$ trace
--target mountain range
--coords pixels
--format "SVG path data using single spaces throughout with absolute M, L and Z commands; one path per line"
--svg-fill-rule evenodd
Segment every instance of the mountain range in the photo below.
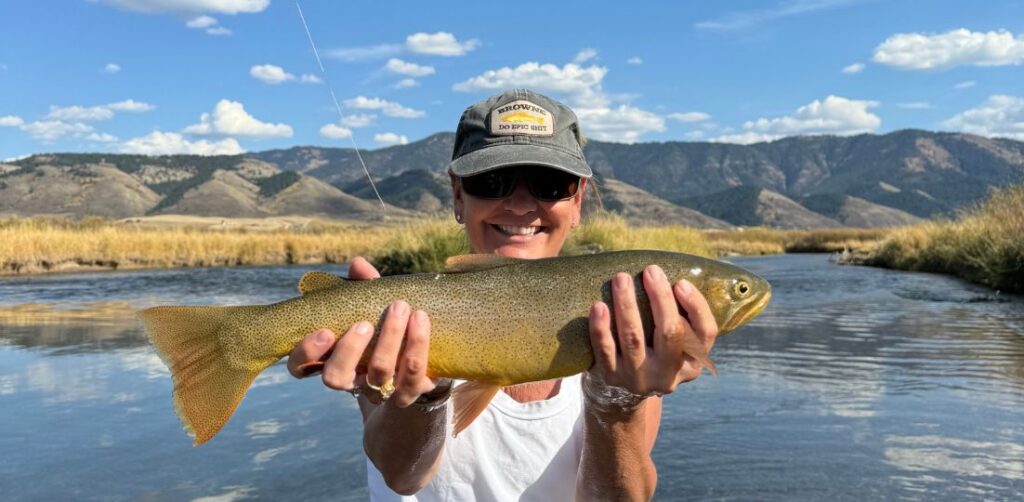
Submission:
M 704 228 L 762 225 L 783 228 L 815 228 L 837 226 L 875 227 L 913 223 L 923 218 L 953 215 L 956 210 L 984 198 L 991 188 L 1024 182 L 1024 142 L 956 133 L 904 130 L 882 135 L 792 137 L 754 145 L 690 142 L 624 144 L 592 141 L 584 147 L 600 195 L 589 195 L 584 204 L 589 212 L 600 206 L 638 224 L 679 224 Z M 410 144 L 359 152 L 388 208 L 382 211 L 355 150 L 306 146 L 229 156 L 158 156 L 64 153 L 37 155 L 0 165 L 0 214 L 25 215 L 56 214 L 118 218 L 158 214 L 251 217 L 278 215 L 311 215 L 364 220 L 445 211 L 451 205 L 450 182 L 446 171 L 454 139 L 453 133 L 439 133 Z

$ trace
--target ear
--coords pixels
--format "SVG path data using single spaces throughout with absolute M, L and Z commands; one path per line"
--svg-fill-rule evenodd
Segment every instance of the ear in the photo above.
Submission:
M 460 214 L 464 214 L 464 199 L 462 195 L 460 178 L 449 171 L 451 185 L 452 189 L 454 214 L 458 215 Z
M 588 178 L 581 178 L 580 182 L 580 186 L 575 197 L 572 199 L 578 217 L 581 210 L 582 204 L 588 184 L 589 180 Z

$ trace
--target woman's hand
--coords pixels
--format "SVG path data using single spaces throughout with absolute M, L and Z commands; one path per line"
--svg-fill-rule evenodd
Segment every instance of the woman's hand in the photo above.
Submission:
M 609 307 L 603 302 L 596 302 L 591 309 L 589 319 L 591 341 L 596 361 L 589 373 L 599 377 L 605 384 L 623 388 L 637 395 L 655 395 L 672 393 L 680 383 L 696 379 L 705 365 L 700 360 L 709 361 L 705 355 L 711 350 L 718 332 L 717 324 L 703 295 L 688 281 L 682 280 L 672 286 L 661 268 L 652 264 L 643 271 L 644 287 L 650 302 L 655 328 L 653 335 L 653 347 L 647 347 L 632 278 L 626 273 L 616 274 L 612 281 L 614 320 L 618 337 L 617 344 L 612 334 Z M 680 314 L 679 306 L 685 311 L 685 316 Z
M 321 329 L 304 338 L 290 354 L 287 365 L 291 374 L 297 378 L 303 378 L 321 372 L 324 384 L 332 389 L 363 393 L 372 402 L 378 405 L 382 397 L 377 391 L 369 391 L 368 383 L 380 388 L 393 380 L 395 389 L 390 401 L 399 407 L 407 407 L 421 395 L 434 389 L 437 383 L 426 375 L 430 322 L 426 313 L 420 310 L 412 311 L 408 303 L 397 299 L 388 308 L 375 344 L 370 346 L 375 326 L 364 320 L 350 327 L 340 339 L 329 329 Z M 370 263 L 361 257 L 356 257 L 349 266 L 349 279 L 368 280 L 379 278 L 379 273 Z M 359 363 L 367 350 L 371 351 L 366 359 L 365 367 Z

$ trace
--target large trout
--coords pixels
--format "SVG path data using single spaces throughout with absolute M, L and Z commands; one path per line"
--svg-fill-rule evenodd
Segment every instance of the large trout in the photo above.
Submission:
M 722 334 L 728 333 L 760 313 L 770 301 L 769 283 L 737 266 L 684 254 L 654 251 L 623 251 L 599 254 L 523 261 L 491 255 L 470 255 L 451 258 L 445 273 L 392 276 L 374 280 L 352 281 L 321 272 L 309 272 L 299 281 L 301 296 L 270 305 L 222 307 L 155 307 L 139 312 L 153 345 L 172 373 L 176 411 L 198 446 L 213 437 L 226 423 L 258 374 L 292 351 L 299 341 L 318 328 L 329 328 L 341 334 L 358 321 L 380 321 L 382 313 L 394 299 L 405 299 L 413 309 L 423 309 L 432 319 L 427 375 L 468 380 L 469 384 L 457 388 L 454 396 L 456 416 L 467 416 L 466 409 L 481 409 L 500 387 L 572 375 L 587 370 L 594 362 L 588 331 L 588 311 L 598 299 L 611 304 L 610 279 L 621 270 L 634 276 L 640 312 L 646 333 L 654 332 L 649 302 L 639 276 L 647 265 L 658 264 L 673 283 L 685 277 L 706 297 Z M 688 354 L 710 366 L 702 345 L 685 349 Z M 463 387 L 476 389 L 472 392 L 458 393 Z M 456 431 L 469 425 L 456 422 Z

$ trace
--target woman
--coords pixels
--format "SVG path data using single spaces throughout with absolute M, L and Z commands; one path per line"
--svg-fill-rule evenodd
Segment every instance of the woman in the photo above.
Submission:
M 659 428 L 663 395 L 699 375 L 701 366 L 679 350 L 660 350 L 646 346 L 631 275 L 620 273 L 612 279 L 613 305 L 596 302 L 589 313 L 591 340 L 598 364 L 580 376 L 505 387 L 468 429 L 452 439 L 446 402 L 452 382 L 431 380 L 425 373 L 430 337 L 430 318 L 398 298 L 387 310 L 376 345 L 369 345 L 374 330 L 370 322 L 357 323 L 340 338 L 325 329 L 309 335 L 291 354 L 288 365 L 293 375 L 302 378 L 321 369 L 326 387 L 357 393 L 364 420 L 364 440 L 371 497 L 377 500 L 400 500 L 400 494 L 413 496 L 410 500 L 487 500 L 648 499 L 653 495 L 657 476 L 650 454 Z M 473 252 L 528 259 L 557 256 L 572 228 L 578 225 L 584 190 L 592 173 L 582 154 L 582 140 L 575 115 L 567 106 L 530 91 L 518 90 L 496 95 L 467 109 L 459 121 L 450 171 L 456 220 L 464 225 Z M 682 337 L 699 337 L 710 351 L 718 330 L 704 297 L 686 280 L 672 286 L 662 270 L 652 264 L 641 276 L 655 321 L 655 347 L 677 346 Z M 357 258 L 349 265 L 351 279 L 374 279 L 380 275 L 365 259 Z M 394 393 L 385 401 L 378 391 L 394 380 Z M 365 374 L 356 365 L 369 350 Z M 617 340 L 612 336 L 611 323 L 616 323 Z

